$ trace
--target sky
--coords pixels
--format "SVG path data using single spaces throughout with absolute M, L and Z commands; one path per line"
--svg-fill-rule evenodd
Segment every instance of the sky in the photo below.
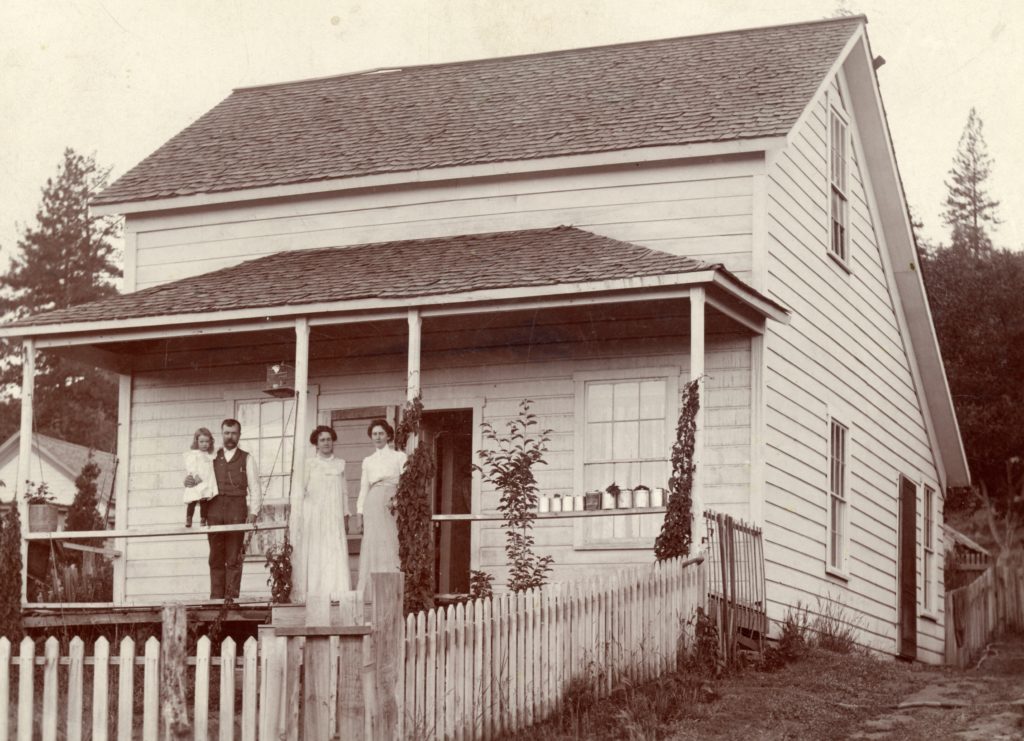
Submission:
M 0 13 L 0 265 L 8 260 L 24 225 L 33 223 L 45 179 L 55 173 L 65 147 L 94 154 L 101 165 L 111 166 L 113 177 L 123 173 L 238 87 L 387 67 L 509 55 L 821 19 L 843 9 L 867 15 L 872 52 L 885 58 L 879 79 L 908 199 L 932 242 L 947 238 L 941 217 L 945 181 L 970 107 L 976 106 L 994 164 L 990 193 L 1000 200 L 1003 223 L 993 235 L 996 245 L 1024 250 L 1024 178 L 1012 174 L 1024 172 L 1024 110 L 1019 83 L 1024 77 L 1024 4 L 1017 0 L 723 0 L 267 0 L 43 0 L 3 0 Z

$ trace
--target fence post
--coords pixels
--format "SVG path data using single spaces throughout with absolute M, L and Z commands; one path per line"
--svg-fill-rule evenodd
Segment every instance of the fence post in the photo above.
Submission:
M 187 616 L 183 602 L 164 604 L 162 612 L 160 707 L 163 720 L 163 735 L 165 739 L 187 739 L 190 731 L 186 696 L 187 680 L 186 676 L 187 658 L 186 644 Z
M 329 718 L 331 655 L 329 637 L 325 635 L 309 635 L 305 640 L 303 683 L 303 737 L 307 739 L 326 739 L 330 737 Z M 327 596 L 307 595 L 306 608 L 306 626 L 320 628 L 327 627 L 330 622 L 330 601 Z
M 404 639 L 403 601 L 404 575 L 400 573 L 375 573 L 370 576 L 373 595 L 373 645 L 376 674 L 376 697 L 380 722 L 374 728 L 381 739 L 392 739 L 401 737 L 402 701 Z

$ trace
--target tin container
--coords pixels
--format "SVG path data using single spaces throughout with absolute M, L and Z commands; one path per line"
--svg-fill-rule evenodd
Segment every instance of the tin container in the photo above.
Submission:
M 590 491 L 585 494 L 585 502 L 584 509 L 587 511 L 601 510 L 601 493 L 598 489 L 593 491 Z
M 563 511 L 563 504 L 562 497 L 557 494 L 551 497 L 551 513 L 559 513 Z
M 633 491 L 629 489 L 622 489 L 619 494 L 617 505 L 617 509 L 629 509 L 633 508 Z
M 549 497 L 545 495 L 541 495 L 538 499 L 538 509 L 539 513 L 549 513 L 551 508 L 551 503 Z
M 666 500 L 666 489 L 659 487 L 652 490 L 651 494 L 650 505 L 652 507 L 664 507 Z
M 634 502 L 634 508 L 646 508 L 650 507 L 650 499 L 651 491 L 646 487 L 638 487 L 633 490 Z
M 585 495 L 579 494 L 581 495 L 575 495 L 574 500 L 574 511 L 585 511 Z
M 614 495 L 606 490 L 601 493 L 601 509 L 603 510 L 616 508 L 616 499 Z

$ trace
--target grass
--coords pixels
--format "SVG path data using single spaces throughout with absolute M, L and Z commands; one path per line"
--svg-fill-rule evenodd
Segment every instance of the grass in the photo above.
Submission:
M 924 687 L 933 677 L 933 670 L 868 656 L 860 652 L 839 654 L 816 647 L 807 647 L 802 659 L 770 674 L 749 669 L 732 673 L 719 680 L 707 680 L 702 672 L 683 671 L 640 685 L 623 685 L 608 699 L 568 702 L 562 716 L 505 738 L 544 741 L 565 741 L 581 739 L 645 741 L 715 739 L 813 739 L 846 737 L 863 721 L 884 711 L 895 699 Z

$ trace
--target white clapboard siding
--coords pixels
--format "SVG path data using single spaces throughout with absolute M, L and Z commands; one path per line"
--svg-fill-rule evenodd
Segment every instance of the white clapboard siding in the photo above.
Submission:
M 636 166 L 491 179 L 487 181 L 363 191 L 252 205 L 221 206 L 213 209 L 180 210 L 171 215 L 129 216 L 128 229 L 136 233 L 136 289 L 219 269 L 256 257 L 287 250 L 570 225 L 610 237 L 715 262 L 722 262 L 742 277 L 750 272 L 751 218 L 751 173 L 757 165 L 756 157 L 709 163 Z
M 424 356 L 422 379 L 423 397 L 429 405 L 482 406 L 483 419 L 500 429 L 515 416 L 521 399 L 530 398 L 543 426 L 554 429 L 546 464 L 536 470 L 542 493 L 561 493 L 579 488 L 574 480 L 575 391 L 574 372 L 633 368 L 640 376 L 649 368 L 678 367 L 681 382 L 687 381 L 688 338 L 683 335 L 657 341 L 656 349 L 642 341 L 566 343 L 556 358 L 531 351 L 531 361 L 524 360 L 522 349 L 479 352 L 457 360 Z M 128 522 L 133 527 L 177 525 L 183 521 L 181 455 L 199 425 L 214 429 L 221 418 L 235 415 L 235 399 L 261 398 L 264 377 L 243 367 L 232 371 L 233 381 L 210 377 L 203 370 L 136 374 L 132 405 Z M 703 469 L 707 505 L 741 518 L 749 515 L 750 459 L 750 339 L 740 335 L 711 331 L 706 346 L 707 457 Z M 198 527 L 194 537 L 130 539 L 126 552 L 126 594 L 129 602 L 159 602 L 169 598 L 204 598 L 208 593 L 208 545 Z M 405 358 L 396 356 L 372 368 L 356 367 L 341 360 L 317 362 L 309 380 L 318 387 L 318 411 L 401 404 L 405 396 Z M 576 550 L 579 521 L 547 521 L 538 523 L 534 531 L 538 546 L 555 558 L 557 579 L 581 577 L 595 566 L 650 562 L 650 549 Z M 507 568 L 501 523 L 475 523 L 472 567 L 492 571 L 500 584 Z M 242 594 L 265 595 L 267 573 L 259 557 L 247 561 L 243 573 Z M 476 511 L 495 513 L 499 495 L 485 485 Z M 665 451 L 670 451 L 674 429 L 666 430 Z M 358 491 L 354 479 L 349 493 L 352 506 Z M 354 447 L 345 457 L 369 453 L 368 444 L 364 452 Z M 657 515 L 652 515 L 651 533 L 657 533 Z
M 824 95 L 814 102 L 812 114 L 769 168 L 767 190 L 768 293 L 794 312 L 789 326 L 776 326 L 765 338 L 766 461 L 765 552 L 770 616 L 778 619 L 798 601 L 815 609 L 818 599 L 838 599 L 859 623 L 862 642 L 891 653 L 896 651 L 897 484 L 900 473 L 937 489 L 938 478 L 895 307 L 895 288 L 887 282 L 882 246 L 873 219 L 855 144 L 850 169 L 850 272 L 828 257 L 827 103 Z M 830 413 L 850 427 L 848 470 L 848 581 L 825 575 L 828 504 L 828 421 Z M 938 621 L 919 620 L 919 655 L 924 661 L 941 662 L 943 634 L 941 612 Z

